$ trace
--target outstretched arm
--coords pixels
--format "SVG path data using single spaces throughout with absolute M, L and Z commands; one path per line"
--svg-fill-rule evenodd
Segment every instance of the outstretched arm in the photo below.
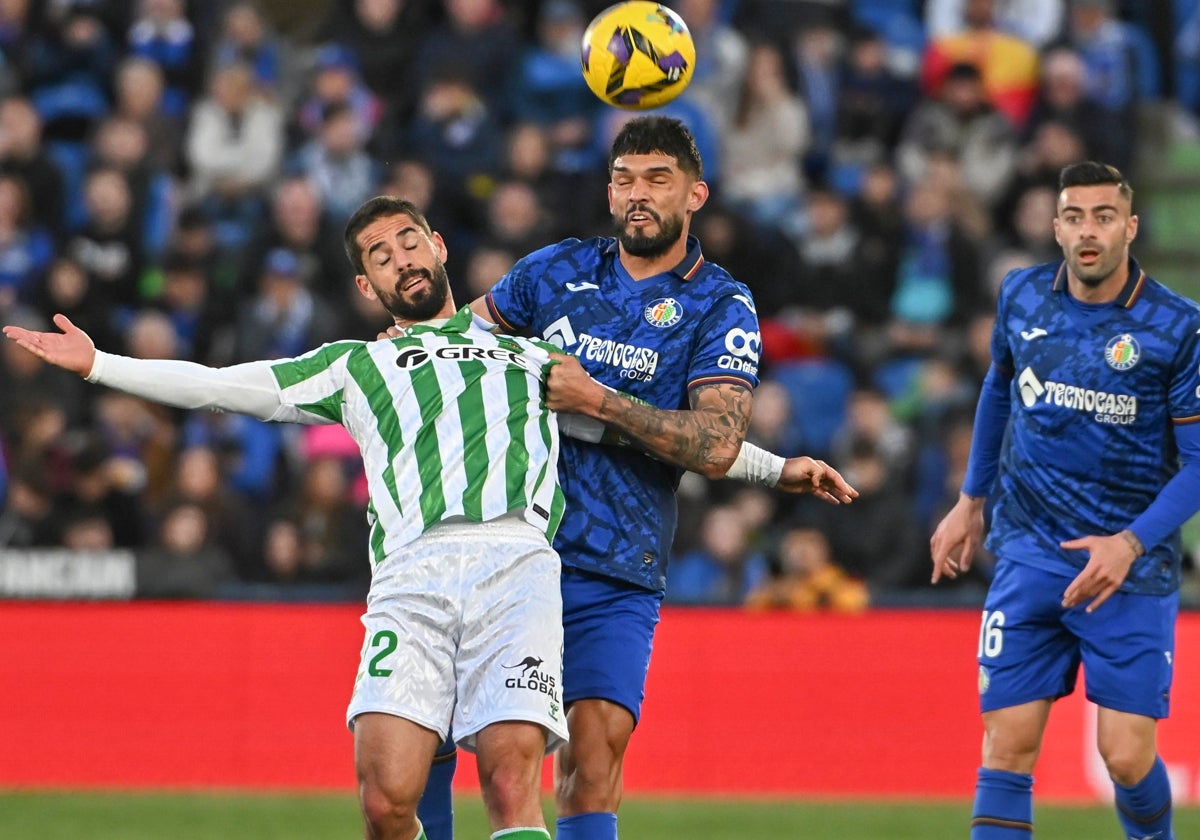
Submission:
M 264 420 L 270 420 L 280 411 L 281 403 L 269 362 L 254 362 L 218 369 L 184 361 L 136 359 L 97 351 L 90 337 L 60 313 L 52 319 L 61 332 L 39 332 L 13 326 L 4 326 L 5 335 L 46 362 L 76 373 L 92 382 L 105 385 L 150 401 L 179 408 L 194 409 L 204 408 L 245 414 Z

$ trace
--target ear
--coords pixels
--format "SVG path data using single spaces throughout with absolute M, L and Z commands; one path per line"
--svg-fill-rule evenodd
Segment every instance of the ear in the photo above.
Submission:
M 448 251 L 442 236 L 437 231 L 433 231 L 430 237 L 434 251 L 441 263 L 446 264 L 448 257 Z
M 1129 244 L 1136 238 L 1139 227 L 1139 217 L 1136 215 L 1131 215 L 1127 223 L 1126 238 L 1126 243 Z
M 612 214 L 614 210 L 613 201 L 613 186 L 610 179 L 610 181 L 607 185 L 607 194 L 608 206 L 610 214 Z
M 355 275 L 355 283 L 361 295 L 367 299 L 373 301 L 378 300 L 378 296 L 373 288 L 368 281 L 365 275 Z
M 1060 222 L 1057 216 L 1053 219 L 1053 223 L 1054 237 L 1056 242 L 1061 248 L 1062 244 L 1060 236 Z
M 687 209 L 691 212 L 695 212 L 702 208 L 707 201 L 709 196 L 709 188 L 706 182 L 702 181 L 697 181 L 692 187 L 688 198 Z

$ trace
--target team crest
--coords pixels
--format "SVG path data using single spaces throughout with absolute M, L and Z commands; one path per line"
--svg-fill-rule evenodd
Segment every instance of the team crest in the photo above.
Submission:
M 652 302 L 645 308 L 644 313 L 645 320 L 652 326 L 659 328 L 665 328 L 673 326 L 681 319 L 683 312 L 682 307 L 676 299 L 667 297 L 659 299 Z
M 978 681 L 978 688 L 980 695 L 985 694 L 990 686 L 990 675 L 986 667 L 981 665 L 979 668 Z
M 1140 359 L 1141 347 L 1133 336 L 1127 333 L 1112 337 L 1105 346 L 1105 360 L 1110 367 L 1119 371 L 1126 371 L 1136 365 Z

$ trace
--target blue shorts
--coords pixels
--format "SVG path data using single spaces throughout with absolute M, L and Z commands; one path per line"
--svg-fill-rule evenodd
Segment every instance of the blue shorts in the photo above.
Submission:
M 978 649 L 980 704 L 984 712 L 1048 698 L 1053 700 L 1073 692 L 1080 663 L 1084 666 L 1087 699 L 1102 707 L 1159 719 L 1168 717 L 1179 594 L 1159 595 L 1134 594 L 1118 591 L 1090 615 L 1085 612 L 1086 603 L 1065 611 L 1061 606 L 1062 594 L 1073 579 L 1001 558 L 985 602 Z
M 563 603 L 564 647 L 563 664 L 563 700 L 566 705 L 581 699 L 598 698 L 619 704 L 630 711 L 636 723 L 639 719 L 655 629 L 664 593 L 645 589 L 629 583 L 563 566 L 561 580 Z

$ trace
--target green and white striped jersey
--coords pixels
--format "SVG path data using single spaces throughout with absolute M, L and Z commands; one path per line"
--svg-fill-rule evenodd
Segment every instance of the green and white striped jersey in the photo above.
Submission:
M 551 364 L 544 345 L 530 340 L 489 333 L 474 323 L 470 310 L 465 308 L 443 325 L 414 324 L 402 338 L 373 342 L 345 341 L 325 345 L 303 356 L 270 364 L 280 393 L 281 409 L 271 419 L 276 421 L 341 423 L 360 446 L 370 490 L 371 552 L 376 563 L 420 535 L 434 523 L 455 517 L 484 522 L 518 510 L 551 539 L 563 513 L 563 498 L 557 481 L 558 430 L 553 415 L 543 407 L 542 383 Z
M 347 341 L 328 344 L 294 359 L 254 362 L 217 369 L 182 361 L 136 359 L 98 352 L 88 379 L 166 405 L 243 413 L 268 421 L 343 425 L 358 443 L 370 489 L 371 554 L 375 564 L 418 537 L 433 524 L 445 520 L 488 521 L 516 511 L 552 540 L 565 507 L 557 473 L 559 433 L 555 415 L 544 407 L 543 384 L 551 364 L 546 343 L 490 333 L 466 307 L 443 324 L 414 324 L 402 338 L 371 342 Z

